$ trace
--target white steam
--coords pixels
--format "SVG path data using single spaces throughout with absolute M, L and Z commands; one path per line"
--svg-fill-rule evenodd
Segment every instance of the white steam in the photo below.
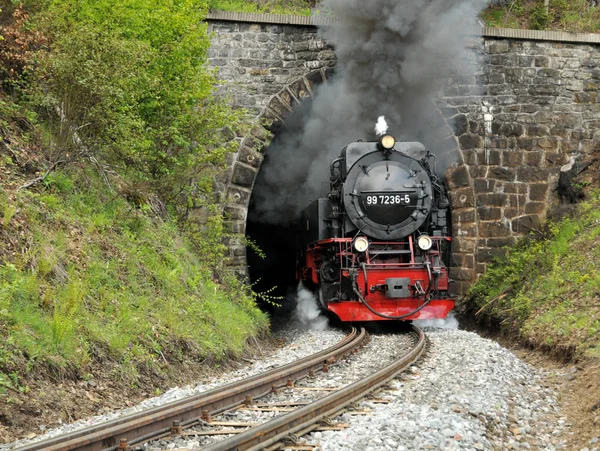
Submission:
M 328 329 L 328 320 L 322 313 L 318 306 L 318 304 L 314 293 L 304 287 L 304 286 L 301 282 L 297 288 L 295 317 L 301 324 L 309 329 L 322 331 Z
M 431 327 L 449 329 L 458 329 L 460 324 L 452 312 L 446 318 L 442 319 L 417 320 L 412 321 L 414 325 L 420 327 Z
M 377 122 L 375 126 L 375 133 L 378 137 L 387 133 L 388 125 L 386 121 L 384 116 L 379 116 Z

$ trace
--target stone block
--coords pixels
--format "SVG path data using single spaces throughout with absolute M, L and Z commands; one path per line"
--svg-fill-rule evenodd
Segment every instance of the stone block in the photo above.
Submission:
M 536 57 L 535 58 L 535 67 L 541 67 L 545 68 L 549 67 L 551 62 L 551 58 L 547 56 L 538 56 Z
M 224 227 L 227 232 L 230 233 L 240 234 L 244 235 L 246 231 L 246 222 L 244 221 L 226 221 L 228 220 L 224 221 Z M 244 255 L 246 254 L 242 254 L 240 255 Z
M 464 187 L 449 191 L 449 195 L 452 208 L 473 208 L 475 205 L 473 191 L 470 187 Z
M 475 209 L 471 208 L 466 209 L 454 209 L 451 211 L 452 223 L 474 223 L 476 218 L 475 217 Z
M 485 41 L 486 47 L 486 53 L 495 55 L 496 54 L 503 54 L 508 52 L 509 50 L 509 45 L 507 41 L 499 41 L 488 43 L 489 41 Z
M 491 221 L 489 222 L 483 221 L 479 223 L 479 233 L 480 237 L 488 238 L 491 237 L 504 237 L 510 235 L 509 222 L 497 221 Z
M 509 194 L 508 197 L 508 206 L 513 207 L 520 208 L 522 209 L 524 205 L 525 205 L 527 201 L 526 196 L 525 194 Z
M 556 151 L 559 147 L 559 142 L 557 138 L 555 137 L 544 137 L 546 138 L 541 138 L 537 139 L 536 144 L 536 148 L 539 149 L 547 151 Z
M 478 164 L 477 155 L 476 151 L 471 149 L 466 149 L 468 150 L 463 150 L 462 154 L 463 154 L 464 163 L 469 166 L 474 166 Z
M 446 179 L 449 187 L 452 189 L 459 187 L 464 187 L 469 185 L 469 177 L 468 168 L 464 165 L 459 165 L 461 166 L 452 167 L 447 170 L 446 175 Z
M 477 225 L 474 223 L 452 223 L 452 236 L 454 237 L 471 238 L 475 238 L 477 235 Z
M 539 167 L 542 165 L 543 157 L 544 153 L 542 152 L 537 151 L 535 152 L 528 152 L 524 154 L 524 163 L 527 165 L 535 167 Z
M 476 266 L 476 270 L 477 276 L 484 275 L 487 271 L 487 264 L 478 262 Z
M 598 93 L 596 92 L 575 92 L 573 95 L 573 101 L 577 103 L 593 104 L 598 103 Z
M 486 177 L 487 171 L 487 167 L 474 165 L 469 167 L 469 172 L 471 176 L 473 179 L 478 178 L 482 178 Z
M 506 204 L 507 195 L 504 193 L 482 193 L 477 195 L 477 200 L 478 206 L 486 206 L 488 207 L 493 206 L 500 207 Z
M 247 208 L 242 206 L 234 205 L 224 205 L 224 213 L 225 217 L 234 220 L 246 220 L 247 212 Z
M 465 254 L 464 256 L 464 260 L 462 266 L 463 268 L 470 269 L 475 267 L 475 256 L 472 254 Z
M 494 147 L 500 149 L 506 149 L 508 146 L 508 139 L 505 137 L 496 136 L 492 136 L 491 138 L 490 136 L 490 143 L 491 147 Z
M 517 181 L 524 182 L 544 182 L 548 180 L 549 172 L 547 169 L 537 168 L 526 166 L 522 166 L 524 167 L 517 168 Z
M 516 123 L 503 123 L 499 129 L 498 134 L 503 135 L 508 137 L 513 136 L 518 137 L 523 135 L 525 131 L 524 126 L 520 124 Z
M 452 252 L 472 253 L 475 251 L 477 240 L 472 237 L 471 238 L 459 237 L 453 237 L 451 247 Z
M 481 205 L 477 207 L 479 219 L 485 221 L 495 220 L 499 220 L 502 216 L 502 209 L 499 207 L 493 207 L 485 205 Z
M 261 165 L 264 158 L 262 154 L 246 146 L 242 146 L 239 152 L 238 161 L 258 169 Z
M 253 184 L 256 177 L 257 173 L 256 169 L 243 165 L 239 163 L 235 163 L 232 179 L 232 183 L 236 184 L 243 187 L 251 188 Z
M 523 153 L 519 151 L 514 151 L 508 150 L 502 152 L 502 162 L 503 166 L 512 168 L 517 167 L 521 165 L 523 160 Z
M 489 167 L 488 178 L 500 180 L 505 181 L 511 181 L 515 180 L 515 169 L 506 167 L 497 166 L 493 167 Z
M 538 215 L 526 215 L 513 219 L 511 222 L 511 227 L 514 233 L 525 234 L 533 230 L 537 230 L 540 226 L 542 221 Z
M 530 95 L 537 97 L 544 96 L 552 97 L 553 98 L 557 96 L 559 92 L 559 87 L 555 85 L 549 84 L 536 84 L 529 87 L 528 91 Z M 555 99 L 547 99 L 547 103 L 551 102 Z
M 499 150 L 493 149 L 486 149 L 484 150 L 480 150 L 476 151 L 478 164 L 483 165 L 490 165 L 497 166 L 501 164 L 501 154 Z
M 236 204 L 246 206 L 249 204 L 251 193 L 249 190 L 245 190 L 232 185 L 227 189 L 226 198 L 226 203 L 231 205 Z M 238 219 L 237 217 L 233 219 Z
M 493 193 L 498 181 L 485 178 L 474 179 L 474 189 L 477 194 L 482 193 Z
M 520 183 L 517 182 L 513 183 L 505 183 L 504 186 L 504 193 L 509 194 L 525 194 L 527 193 L 528 185 L 524 183 Z
M 261 123 L 263 124 L 266 129 L 274 135 L 276 135 L 283 125 L 283 120 L 276 114 L 272 111 L 267 108 L 264 111 L 260 119 Z
M 508 219 L 511 220 L 524 214 L 524 204 L 523 206 L 517 207 L 505 207 L 503 211 L 503 216 Z
M 468 123 L 467 118 L 464 114 L 460 114 L 455 116 L 448 120 L 453 131 L 456 136 L 460 136 L 464 134 L 468 131 Z
M 459 140 L 462 149 L 469 149 L 480 148 L 483 144 L 483 140 L 481 136 L 474 134 L 465 134 L 460 137 Z
M 545 213 L 547 208 L 547 204 L 544 202 L 527 202 L 525 205 L 525 213 L 528 214 L 540 214 Z
M 449 274 L 450 278 L 456 281 L 469 281 L 469 282 L 474 280 L 474 270 L 465 268 L 457 267 L 450 267 Z
M 529 201 L 544 201 L 547 199 L 549 186 L 548 183 L 533 183 L 529 185 Z

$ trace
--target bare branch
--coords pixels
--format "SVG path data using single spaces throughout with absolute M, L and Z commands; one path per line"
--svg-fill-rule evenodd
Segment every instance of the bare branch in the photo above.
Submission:
M 43 176 L 40 176 L 32 180 L 17 188 L 17 192 L 22 189 L 26 189 L 36 184 L 44 181 L 52 171 L 56 169 L 57 166 L 65 162 L 64 160 L 59 160 L 51 165 L 51 166 L 46 172 Z

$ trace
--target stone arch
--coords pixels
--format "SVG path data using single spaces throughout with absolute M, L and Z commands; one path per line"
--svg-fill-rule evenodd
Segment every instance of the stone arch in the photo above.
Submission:
M 234 156 L 231 173 L 226 183 L 224 210 L 226 224 L 235 237 L 229 241 L 229 264 L 235 272 L 244 277 L 248 275 L 245 246 L 241 243 L 246 230 L 246 222 L 250 200 L 253 188 L 264 158 L 264 153 L 281 128 L 284 122 L 299 104 L 314 95 L 314 89 L 319 85 L 328 81 L 334 69 L 328 68 L 321 68 L 310 72 L 285 86 L 276 94 L 272 96 L 258 116 L 257 124 L 247 136 L 243 138 L 238 151 Z M 236 240 L 235 234 L 239 236 Z
M 229 243 L 229 264 L 235 272 L 242 276 L 248 276 L 246 249 L 241 238 L 245 235 L 249 204 L 253 188 L 264 158 L 265 151 L 281 128 L 284 122 L 300 103 L 313 96 L 315 88 L 322 83 L 326 83 L 332 72 L 332 68 L 321 68 L 295 80 L 283 88 L 269 100 L 259 115 L 256 127 L 243 139 L 233 162 L 231 174 L 226 183 L 224 210 L 227 226 L 235 236 Z M 437 103 L 432 101 L 430 119 L 432 140 L 429 144 L 445 151 L 456 151 L 459 159 L 446 173 L 450 196 L 453 228 L 452 232 L 453 238 L 452 252 L 453 258 L 452 277 L 457 280 L 459 290 L 474 278 L 476 239 L 478 233 L 475 210 L 474 182 L 465 163 L 465 159 L 456 132 L 456 116 L 450 116 Z

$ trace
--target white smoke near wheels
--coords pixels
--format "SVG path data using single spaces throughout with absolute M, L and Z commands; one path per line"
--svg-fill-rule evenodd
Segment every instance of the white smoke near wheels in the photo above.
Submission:
M 432 327 L 448 329 L 459 329 L 459 322 L 452 311 L 446 318 L 433 319 L 427 320 L 414 320 L 413 323 L 415 326 L 422 327 Z
M 373 128 L 378 116 L 385 116 L 389 130 L 397 139 L 422 141 L 434 154 L 441 151 L 430 144 L 432 124 L 440 120 L 432 101 L 452 74 L 474 74 L 477 66 L 465 49 L 465 30 L 475 24 L 478 13 L 488 4 L 488 0 L 323 0 L 322 9 L 341 19 L 341 24 L 320 29 L 321 36 L 334 47 L 337 56 L 336 73 L 327 83 L 320 86 L 310 103 L 301 107 L 301 113 L 294 113 L 270 148 L 263 166 L 263 179 L 256 187 L 253 195 L 255 220 L 279 224 L 288 222 L 320 192 L 322 183 L 329 181 L 329 162 L 338 155 L 345 145 L 358 139 L 371 140 L 375 138 Z
M 303 326 L 311 330 L 316 330 L 320 331 L 328 329 L 328 320 L 319 309 L 317 300 L 314 293 L 304 287 L 305 286 L 301 283 L 297 286 L 296 299 L 296 304 L 295 317 Z

